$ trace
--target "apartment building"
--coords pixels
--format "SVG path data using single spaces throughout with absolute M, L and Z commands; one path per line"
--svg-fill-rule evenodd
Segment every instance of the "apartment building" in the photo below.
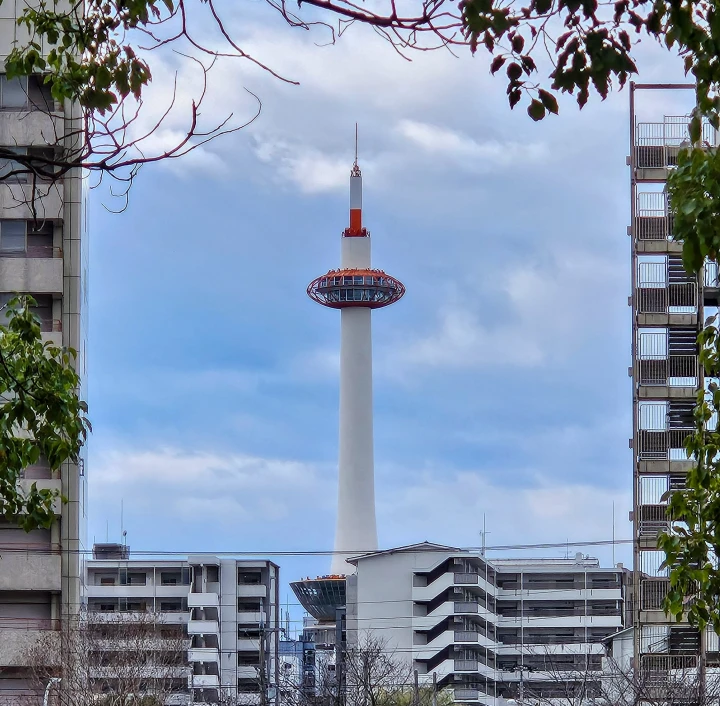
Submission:
M 658 535 L 669 530 L 667 514 L 667 492 L 684 488 L 688 471 L 694 463 L 686 455 L 685 440 L 695 432 L 693 413 L 697 391 L 705 385 L 696 338 L 706 317 L 717 313 L 720 280 L 717 263 L 707 263 L 701 278 L 686 272 L 682 263 L 682 243 L 673 241 L 673 217 L 668 204 L 667 178 L 677 164 L 678 151 L 690 144 L 687 115 L 664 115 L 658 112 L 658 99 L 676 101 L 685 95 L 688 111 L 694 106 L 694 85 L 630 85 L 631 133 L 630 156 L 631 222 L 629 228 L 633 291 L 628 303 L 632 306 L 632 378 L 634 430 L 630 444 L 634 455 L 633 476 L 634 595 L 633 616 L 633 659 L 639 674 L 663 687 L 677 670 L 702 672 L 706 666 L 718 665 L 718 636 L 710 629 L 702 640 L 698 630 L 684 622 L 677 623 L 666 615 L 662 606 L 670 586 L 664 553 L 657 548 Z M 701 145 L 714 148 L 718 144 L 717 131 L 705 122 L 702 126 Z
M 278 683 L 278 648 L 280 632 L 279 591 L 279 567 L 271 561 L 226 559 L 203 555 L 191 555 L 182 560 L 131 559 L 128 548 L 121 545 L 95 545 L 92 560 L 87 562 L 86 581 L 87 619 L 90 624 L 117 625 L 119 621 L 137 622 L 142 615 L 152 613 L 164 628 L 176 627 L 187 640 L 186 665 L 189 669 L 186 680 L 177 682 L 177 699 L 194 702 L 254 704 L 261 702 L 261 690 L 271 702 Z M 114 649 L 111 638 L 107 643 L 108 651 Z
M 87 306 L 87 280 L 88 258 L 84 183 L 76 170 L 52 184 L 39 180 L 33 185 L 22 173 L 0 181 L 0 306 L 5 304 L 17 293 L 29 293 L 36 299 L 43 338 L 78 350 L 76 366 L 84 382 L 86 370 L 85 341 Z M 68 503 L 56 503 L 56 522 L 49 528 L 27 533 L 9 523 L 0 521 L 0 703 L 13 702 L 33 692 L 23 658 L 30 646 L 58 632 L 62 617 L 79 610 L 84 540 L 86 484 L 84 459 L 80 464 L 65 464 L 59 473 L 53 473 L 43 461 L 25 470 L 22 483 L 61 491 Z M 19 153 L 52 156 L 65 135 L 77 126 L 76 115 L 69 106 L 56 103 L 39 77 L 8 79 L 0 73 L 0 144 Z M 17 26 L 16 16 L 25 6 L 5 3 L 0 11 L 0 61 L 4 60 L 15 41 L 23 42 L 25 29 Z M 14 161 L 0 159 L 0 179 L 15 168 Z
M 624 627 L 625 571 L 621 567 L 602 569 L 597 560 L 578 555 L 571 559 L 519 559 L 499 560 L 445 546 L 426 543 L 385 551 L 375 552 L 348 560 L 358 569 L 355 575 L 347 576 L 347 648 L 361 647 L 369 635 L 384 642 L 386 649 L 418 671 L 422 683 L 430 684 L 435 673 L 439 687 L 452 689 L 456 703 L 499 704 L 510 698 L 544 700 L 567 696 L 569 686 L 581 673 L 589 696 L 594 692 L 589 682 L 599 684 L 604 648 L 601 640 Z

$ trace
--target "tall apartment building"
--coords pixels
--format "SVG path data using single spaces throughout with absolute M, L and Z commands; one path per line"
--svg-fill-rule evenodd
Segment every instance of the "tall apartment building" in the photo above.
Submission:
M 271 561 L 225 559 L 203 555 L 191 555 L 181 560 L 130 559 L 128 548 L 121 545 L 95 545 L 92 560 L 88 561 L 86 573 L 87 619 L 90 624 L 114 626 L 123 621 L 131 623 L 149 612 L 156 615 L 162 625 L 177 626 L 187 639 L 186 663 L 190 670 L 189 678 L 176 684 L 178 699 L 188 701 L 247 705 L 261 702 L 261 688 L 267 694 L 264 703 L 270 703 L 279 683 L 278 666 L 278 648 L 280 636 L 279 567 Z M 110 634 L 107 645 L 109 653 L 115 648 Z
M 0 305 L 6 304 L 16 293 L 29 293 L 35 298 L 44 338 L 78 350 L 77 370 L 85 380 L 85 341 L 87 306 L 87 249 L 84 186 L 79 172 L 72 172 L 53 184 L 38 181 L 33 202 L 33 187 L 22 174 L 2 180 L 2 176 L 13 170 L 13 160 L 0 160 Z M 52 473 L 45 462 L 26 469 L 23 483 L 61 491 L 69 502 L 56 504 L 56 521 L 49 530 L 37 530 L 28 534 L 9 523 L 0 521 L 0 702 L 17 699 L 30 691 L 27 671 L 23 666 L 23 656 L 32 643 L 58 628 L 62 617 L 79 609 L 84 539 L 86 486 L 84 461 L 79 464 L 65 464 L 59 473 Z M 8 80 L 0 73 L 0 145 L 22 153 L 51 156 L 57 147 L 56 136 L 61 139 L 78 123 L 69 106 L 56 103 L 38 77 Z M 25 39 L 15 20 L 23 5 L 4 2 L 0 8 L 0 61 L 6 57 L 16 40 L 22 43 Z
M 599 684 L 604 648 L 601 641 L 624 626 L 625 573 L 622 568 L 602 569 L 597 560 L 578 556 L 574 559 L 490 560 L 478 554 L 443 546 L 424 543 L 365 555 L 348 560 L 357 567 L 357 573 L 347 577 L 347 649 L 362 645 L 369 635 L 383 641 L 386 649 L 418 671 L 421 683 L 430 684 L 435 673 L 439 687 L 452 689 L 455 702 L 478 704 L 501 704 L 504 699 L 539 700 L 566 698 L 575 679 L 582 679 L 589 696 Z
M 685 440 L 694 430 L 693 410 L 697 388 L 704 386 L 703 371 L 699 365 L 696 338 L 706 315 L 717 311 L 719 284 L 717 265 L 707 266 L 700 280 L 684 271 L 681 258 L 682 244 L 671 240 L 674 222 L 668 208 L 666 183 L 681 148 L 689 145 L 688 115 L 642 115 L 642 99 L 651 91 L 671 89 L 694 89 L 693 85 L 677 86 L 630 85 L 631 134 L 630 167 L 632 217 L 630 226 L 632 267 L 632 364 L 634 433 L 631 442 L 634 458 L 634 504 L 632 515 L 634 538 L 634 665 L 662 685 L 674 669 L 698 669 L 701 649 L 717 663 L 718 637 L 710 630 L 703 641 L 697 630 L 684 623 L 677 624 L 666 616 L 661 606 L 669 587 L 668 569 L 662 567 L 665 554 L 657 549 L 657 536 L 668 529 L 665 492 L 684 487 L 686 475 L 692 464 L 684 449 Z M 702 131 L 702 143 L 710 147 L 718 144 L 716 132 L 706 123 Z M 693 94 L 688 92 L 688 105 L 692 107 Z

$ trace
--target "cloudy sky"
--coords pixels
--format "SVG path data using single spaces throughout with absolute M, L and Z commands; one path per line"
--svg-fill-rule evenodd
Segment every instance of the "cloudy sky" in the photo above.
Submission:
M 379 538 L 383 547 L 425 540 L 477 547 L 485 515 L 489 544 L 609 540 L 614 503 L 617 538 L 630 538 L 631 426 L 629 285 L 628 92 L 593 101 L 580 113 L 569 100 L 561 103 L 561 115 L 537 124 L 507 107 L 503 82 L 489 77 L 487 58 L 423 53 L 406 62 L 369 30 L 353 28 L 331 47 L 317 33 L 286 29 L 276 17 L 249 3 L 251 15 L 231 18 L 242 46 L 301 85 L 284 84 L 244 61 L 221 63 L 214 70 L 205 115 L 248 119 L 256 108 L 248 89 L 262 99 L 262 114 L 253 124 L 182 161 L 143 170 L 124 213 L 111 215 L 112 199 L 100 189 L 91 198 L 90 408 L 95 430 L 91 443 L 89 538 L 119 539 L 121 498 L 129 545 L 141 550 L 228 551 L 328 550 L 332 547 L 336 487 L 339 315 L 310 301 L 304 293 L 307 282 L 339 263 L 339 234 L 346 224 L 355 121 L 360 125 L 360 162 L 365 178 L 365 220 L 373 235 L 373 263 L 402 279 L 408 292 L 399 305 L 374 313 L 376 467 Z M 169 94 L 174 70 L 179 72 L 180 98 L 188 101 L 200 78 L 188 63 L 165 58 L 157 66 L 148 108 L 157 110 Z M 675 62 L 655 51 L 643 51 L 641 81 L 682 79 Z M 328 557 L 280 559 L 286 581 L 328 570 Z M 170 142 L 183 123 L 177 114 L 157 140 Z M 588 550 L 610 563 L 610 548 Z M 621 546 L 614 559 L 629 562 L 629 549 Z M 655 97 L 647 105 L 662 112 L 668 107 Z M 563 557 L 559 547 L 544 554 Z

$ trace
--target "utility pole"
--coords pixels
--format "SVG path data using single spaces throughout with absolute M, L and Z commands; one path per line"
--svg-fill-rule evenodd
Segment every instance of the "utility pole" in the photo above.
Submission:
M 414 671 L 413 696 L 413 702 L 414 706 L 420 706 L 419 691 L 419 678 L 418 671 L 416 668 Z
M 432 706 L 437 706 L 437 673 L 433 672 L 432 698 Z

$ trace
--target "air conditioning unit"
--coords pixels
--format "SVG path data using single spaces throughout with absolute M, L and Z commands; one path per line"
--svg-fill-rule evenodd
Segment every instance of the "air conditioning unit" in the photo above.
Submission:
M 463 559 L 461 558 L 457 558 L 457 557 L 453 559 L 453 564 L 456 565 L 462 565 L 463 563 Z
M 462 623 L 463 621 L 463 617 L 461 616 L 454 616 L 453 618 L 453 622 L 456 623 Z
M 463 588 L 457 586 L 453 588 L 453 592 L 456 594 L 462 594 L 463 592 Z

